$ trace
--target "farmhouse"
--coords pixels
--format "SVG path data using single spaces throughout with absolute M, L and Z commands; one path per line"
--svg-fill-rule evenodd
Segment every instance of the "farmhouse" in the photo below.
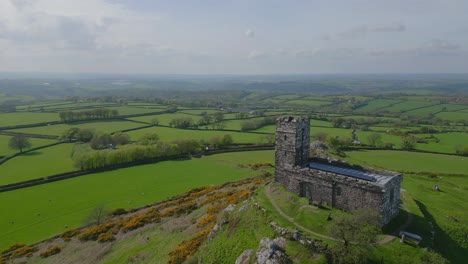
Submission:
M 360 208 L 369 208 L 379 212 L 382 224 L 385 225 L 399 214 L 399 198 L 402 175 L 394 172 L 386 171 L 378 171 L 358 166 L 351 166 L 345 163 L 315 158 L 309 159 L 310 147 L 310 122 L 308 118 L 285 116 L 277 119 L 275 158 L 275 182 L 282 184 L 288 190 L 315 202 L 324 203 L 339 209 L 350 211 Z

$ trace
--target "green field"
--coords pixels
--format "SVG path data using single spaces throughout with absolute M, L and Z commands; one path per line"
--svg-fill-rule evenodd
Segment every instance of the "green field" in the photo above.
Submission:
M 389 107 L 383 108 L 381 109 L 383 110 L 393 112 L 404 112 L 413 109 L 424 107 L 436 104 L 436 102 L 425 101 L 421 101 L 409 100 L 408 101 L 404 101 L 400 103 L 395 104 Z
M 5 156 L 13 154 L 19 151 L 12 149 L 11 150 L 8 146 L 11 136 L 8 136 L 0 135 L 0 156 Z M 54 143 L 57 141 L 55 140 L 47 139 L 35 138 L 31 138 L 28 140 L 30 140 L 32 148 L 38 147 Z
M 402 100 L 388 99 L 376 99 L 369 101 L 367 105 L 364 106 L 357 109 L 358 112 L 368 112 L 377 111 L 383 108 L 391 106 L 391 105 L 403 102 Z
M 456 145 L 466 145 L 468 142 L 468 133 L 444 133 L 442 134 L 435 134 L 434 136 L 440 140 L 440 142 L 435 142 L 431 141 L 430 143 L 426 144 L 421 143 L 417 144 L 417 149 L 432 151 L 439 152 L 451 153 L 455 153 Z M 417 134 L 418 137 L 431 136 L 428 134 Z
M 288 104 L 302 105 L 311 106 L 319 106 L 329 104 L 331 103 L 326 101 L 312 100 L 291 100 L 286 102 Z
M 48 135 L 60 136 L 63 132 L 73 127 L 85 128 L 89 128 L 94 129 L 97 131 L 109 133 L 143 126 L 145 125 L 128 121 L 103 120 L 103 121 L 77 122 L 72 123 L 68 124 L 59 124 L 47 126 L 35 127 L 10 130 L 10 132 L 27 133 L 31 134 Z
M 0 248 L 4 248 L 16 242 L 32 243 L 68 230 L 64 226 L 71 228 L 79 226 L 92 209 L 101 204 L 111 209 L 120 207 L 127 208 L 136 208 L 177 195 L 195 187 L 219 184 L 257 175 L 257 171 L 239 168 L 238 164 L 261 162 L 274 162 L 273 151 L 254 151 L 222 154 L 184 161 L 170 161 L 83 176 L 66 180 L 8 192 L 0 193 L 0 211 L 9 213 L 0 217 Z
M 73 147 L 73 144 L 61 144 L 58 145 L 26 153 L 16 157 L 0 165 L 0 185 L 2 185 L 29 180 L 32 179 L 44 177 L 55 174 L 76 170 L 73 165 L 73 162 L 70 157 L 71 151 Z
M 447 173 L 456 174 L 468 174 L 468 157 L 449 155 L 424 153 L 397 151 L 388 151 L 376 150 L 374 151 L 354 151 L 346 152 L 346 159 L 352 163 L 360 164 L 365 166 L 381 168 L 401 171 L 422 172 Z
M 258 134 L 249 133 L 233 132 L 212 130 L 208 129 L 208 130 L 201 129 L 197 130 L 192 130 L 180 129 L 164 127 L 152 127 L 150 128 L 142 129 L 129 132 L 128 133 L 134 141 L 143 135 L 147 133 L 155 133 L 159 135 L 161 141 L 174 141 L 178 139 L 187 139 L 204 140 L 208 140 L 215 136 L 222 136 L 228 134 L 232 136 L 234 143 L 259 143 L 262 135 Z
M 427 115 L 441 112 L 450 111 L 455 111 L 459 110 L 464 109 L 468 106 L 465 105 L 447 104 L 440 104 L 436 105 L 422 108 L 416 110 L 410 111 L 407 112 L 408 115 Z
M 151 123 L 153 119 L 157 119 L 158 120 L 160 125 L 169 126 L 170 123 L 173 119 L 178 118 L 191 118 L 195 124 L 196 123 L 197 123 L 201 117 L 188 114 L 178 113 L 172 113 L 170 114 L 162 114 L 147 116 L 129 118 L 129 120 L 132 120 L 141 122 L 145 122 L 149 124 Z
M 442 112 L 437 114 L 436 113 L 436 117 L 447 120 L 456 121 L 465 120 L 463 121 L 468 121 L 468 112 Z
M 17 112 L 13 113 L 0 113 L 0 127 L 11 126 L 23 125 L 37 123 L 49 122 L 56 121 L 60 121 L 58 114 L 54 113 L 42 113 L 22 112 Z

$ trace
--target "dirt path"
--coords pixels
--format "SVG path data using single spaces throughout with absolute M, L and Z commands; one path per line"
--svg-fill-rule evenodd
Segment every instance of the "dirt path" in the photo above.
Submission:
M 306 228 L 294 221 L 294 218 L 291 217 L 286 214 L 281 210 L 272 197 L 270 188 L 271 184 L 268 184 L 265 189 L 265 193 L 270 202 L 278 213 L 284 218 L 298 228 L 306 232 L 315 236 L 336 241 L 340 241 L 336 239 L 319 233 L 318 233 Z M 412 216 L 413 215 L 408 212 L 408 217 L 405 223 L 394 231 L 393 233 L 397 235 L 402 230 L 409 226 L 409 225 L 412 221 Z M 398 237 L 391 235 L 386 235 L 384 238 L 378 241 L 377 242 L 378 245 L 382 245 L 387 243 Z

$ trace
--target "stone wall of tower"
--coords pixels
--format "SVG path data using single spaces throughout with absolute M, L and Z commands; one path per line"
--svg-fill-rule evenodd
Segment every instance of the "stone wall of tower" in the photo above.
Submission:
M 276 180 L 284 184 L 287 184 L 288 179 L 283 177 L 288 177 L 280 171 L 283 169 L 290 169 L 296 166 L 301 166 L 308 162 L 310 149 L 310 120 L 307 118 L 288 116 L 277 118 L 275 154 Z

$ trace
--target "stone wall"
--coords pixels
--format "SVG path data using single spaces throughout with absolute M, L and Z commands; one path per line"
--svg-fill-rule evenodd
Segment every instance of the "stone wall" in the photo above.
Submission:
M 401 180 L 401 176 L 395 176 L 384 186 L 378 186 L 373 183 L 342 175 L 330 172 L 307 168 L 296 167 L 289 169 L 276 168 L 275 175 L 278 182 L 285 186 L 288 191 L 293 192 L 301 196 L 306 197 L 311 201 L 324 203 L 339 209 L 347 211 L 352 211 L 361 208 L 367 208 L 377 211 L 381 216 L 382 224 L 386 224 L 398 214 L 399 210 L 399 191 Z

